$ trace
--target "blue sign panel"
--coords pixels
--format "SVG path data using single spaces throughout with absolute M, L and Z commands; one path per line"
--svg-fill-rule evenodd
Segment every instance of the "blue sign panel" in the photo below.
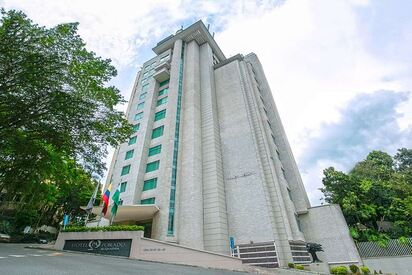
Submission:
M 63 223 L 64 226 L 68 225 L 69 221 L 69 215 L 65 214 L 64 216 Z
M 230 237 L 230 246 L 231 250 L 234 250 L 235 246 L 235 242 L 233 237 Z

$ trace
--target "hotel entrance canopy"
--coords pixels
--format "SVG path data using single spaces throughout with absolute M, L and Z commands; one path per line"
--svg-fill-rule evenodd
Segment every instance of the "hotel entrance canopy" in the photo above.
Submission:
M 153 218 L 153 217 L 159 210 L 158 206 L 152 204 L 150 205 L 122 205 L 118 207 L 117 213 L 114 219 L 114 222 L 135 221 L 140 221 L 149 220 Z M 101 205 L 93 208 L 92 213 L 100 216 L 102 209 Z M 111 207 L 110 205 L 104 218 L 111 219 Z

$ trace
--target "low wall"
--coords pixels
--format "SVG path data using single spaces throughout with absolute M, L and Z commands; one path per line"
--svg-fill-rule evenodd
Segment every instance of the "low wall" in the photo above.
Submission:
M 339 205 L 330 204 L 330 205 L 317 206 L 308 209 L 308 213 L 300 215 L 299 216 L 301 223 L 302 230 L 307 241 L 321 244 L 323 248 L 324 252 L 316 252 L 320 260 L 327 262 L 330 266 L 341 265 L 349 265 L 354 264 L 358 265 L 362 264 L 362 261 L 357 250 L 355 243 L 350 235 L 349 230 Z
M 144 260 L 163 262 L 169 263 L 186 264 L 205 267 L 209 267 L 236 270 L 244 270 L 240 259 L 220 254 L 202 250 L 200 250 L 174 244 L 147 238 L 140 238 L 138 245 L 138 253 L 136 258 Z
M 197 266 L 210 268 L 227 269 L 241 271 L 245 270 L 240 259 L 228 256 L 202 250 L 195 249 L 161 241 L 145 238 L 142 231 L 110 231 L 108 232 L 61 232 L 56 240 L 55 249 L 63 250 L 66 240 L 89 240 L 94 242 L 89 245 L 91 246 L 95 245 L 96 241 L 113 240 L 131 240 L 130 253 L 129 258 L 142 260 Z M 87 252 L 95 252 L 91 250 Z
M 397 256 L 395 257 L 386 257 L 368 258 L 364 258 L 363 261 L 366 266 L 368 266 L 372 274 L 376 270 L 377 272 L 382 271 L 382 273 L 394 274 L 401 275 L 408 275 L 412 274 L 412 256 Z
M 377 272 L 381 271 L 384 273 L 388 273 L 402 275 L 412 274 L 412 238 L 406 239 L 406 243 L 401 243 L 396 239 L 389 240 L 386 246 L 383 247 L 374 242 L 361 242 L 357 243 L 358 249 L 361 256 L 365 264 L 370 268 L 371 272 L 377 271 Z

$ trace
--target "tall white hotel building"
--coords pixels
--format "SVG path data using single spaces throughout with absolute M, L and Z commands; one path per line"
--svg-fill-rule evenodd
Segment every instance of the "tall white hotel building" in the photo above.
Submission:
M 127 118 L 134 126 L 135 131 L 129 141 L 119 146 L 114 153 L 105 188 L 112 182 L 115 189 L 120 183 L 122 204 L 114 222 L 145 225 L 145 236 L 194 248 L 241 257 L 244 262 L 268 267 L 285 266 L 289 262 L 307 263 L 311 259 L 305 248 L 305 241 L 321 242 L 325 250 L 324 260 L 345 260 L 357 257 L 355 252 L 331 252 L 337 248 L 334 242 L 346 237 L 350 239 L 344 219 L 338 206 L 311 207 L 261 64 L 254 53 L 226 58 L 204 24 L 200 21 L 160 41 L 153 49 L 156 56 L 144 63 L 142 70 L 138 72 L 127 110 Z M 234 241 L 236 249 L 231 251 L 229 243 L 231 237 Z

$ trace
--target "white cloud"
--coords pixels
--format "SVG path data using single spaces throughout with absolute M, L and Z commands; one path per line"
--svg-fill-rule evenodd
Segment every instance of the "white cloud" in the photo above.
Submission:
M 227 56 L 242 53 L 256 52 L 263 65 L 293 150 L 299 163 L 303 158 L 308 145 L 308 139 L 321 135 L 323 123 L 337 123 L 342 120 L 342 114 L 339 109 L 360 93 L 371 93 L 377 90 L 412 91 L 411 65 L 401 57 L 410 54 L 410 27 L 412 23 L 404 24 L 404 29 L 398 41 L 393 40 L 386 50 L 390 53 L 400 51 L 393 59 L 373 54 L 364 42 L 368 32 L 364 25 L 365 18 L 359 18 L 358 9 L 369 9 L 375 2 L 366 0 L 324 0 L 254 1 L 250 0 L 234 1 L 177 1 L 169 0 L 135 1 L 62 0 L 58 1 L 34 0 L 29 1 L 9 0 L 0 1 L 0 5 L 8 9 L 13 8 L 21 9 L 36 22 L 42 25 L 52 26 L 62 22 L 80 21 L 79 32 L 89 47 L 101 56 L 112 59 L 121 72 L 133 75 L 137 72 L 124 72 L 136 67 L 149 57 L 151 48 L 162 38 L 176 31 L 182 24 L 186 27 L 199 19 L 203 19 L 206 24 L 211 23 L 211 32 L 216 31 L 215 38 Z M 405 116 L 397 118 L 401 129 L 407 129 L 412 121 L 412 96 L 408 102 L 400 103 L 396 109 Z M 320 181 L 314 177 L 305 178 L 310 195 L 314 186 Z M 131 83 L 121 83 L 124 97 L 129 98 Z M 316 167 L 311 167 L 313 175 L 322 170 L 325 163 L 319 160 Z M 132 82 L 134 78 L 130 76 L 122 79 Z M 383 28 L 381 35 L 385 35 Z
M 1 4 L 7 9 L 19 9 L 23 11 L 38 24 L 50 27 L 63 22 L 80 22 L 79 33 L 86 42 L 89 49 L 96 51 L 98 55 L 112 59 L 117 67 L 121 68 L 132 63 L 142 62 L 142 58 L 139 54 L 142 46 L 149 48 L 153 47 L 155 42 L 167 35 L 176 31 L 180 20 L 195 17 L 196 12 L 193 8 L 186 10 L 181 8 L 184 3 L 175 5 L 180 2 L 169 0 L 141 1 L 113 1 L 91 0 L 86 1 L 78 0 L 48 1 L 43 0 L 19 1 L 4 0 Z M 200 5 L 199 15 L 204 14 L 213 5 Z
M 371 93 L 379 89 L 399 90 L 412 89 L 412 85 L 407 85 L 406 79 L 393 78 L 389 81 L 385 76 L 396 75 L 405 70 L 402 64 L 382 60 L 369 52 L 364 43 L 364 32 L 354 10 L 358 5 L 367 6 L 368 1 L 332 1 L 324 0 L 298 1 L 290 0 L 280 6 L 267 10 L 263 14 L 259 12 L 240 13 L 230 18 L 224 30 L 215 37 L 225 52 L 230 54 L 255 52 L 263 65 L 294 153 L 299 162 L 304 156 L 309 144 L 307 139 L 324 133 L 320 131 L 322 123 L 336 123 L 343 119 L 338 109 L 360 93 Z M 316 166 L 312 167 L 311 176 L 304 179 L 309 193 L 316 193 L 320 183 L 319 175 L 324 168 L 324 161 L 318 161 Z M 412 99 L 398 107 L 406 115 L 398 120 L 406 129 L 411 122 Z M 319 203 L 312 195 L 313 203 Z
M 397 106 L 408 99 L 412 93 L 387 91 L 378 91 L 372 94 L 360 94 L 356 96 L 343 108 L 340 111 L 342 119 L 337 122 L 322 124 L 320 128 L 320 135 L 317 137 L 311 137 L 307 140 L 305 153 L 300 160 L 302 176 L 307 185 L 308 192 L 312 202 L 316 204 L 318 198 L 322 196 L 318 189 L 322 187 L 321 182 L 323 169 L 332 166 L 339 170 L 347 171 L 353 168 L 354 164 L 365 158 L 367 154 L 373 150 L 382 150 L 394 156 L 397 149 L 404 147 L 411 148 L 412 144 L 412 125 L 405 129 L 400 128 L 397 119 L 400 115 L 397 111 Z
M 286 128 L 294 144 L 298 142 L 303 129 L 315 130 L 321 122 L 339 120 L 339 115 L 337 108 L 356 94 L 362 92 L 370 92 L 380 89 L 398 89 L 399 85 L 395 82 L 385 82 L 380 79 L 392 70 L 386 67 L 378 60 L 369 55 L 364 49 L 357 29 L 356 20 L 349 4 L 342 1 L 288 1 L 283 5 L 273 9 L 260 16 L 240 14 L 229 21 L 226 29 L 217 35 L 217 39 L 224 51 L 234 54 L 238 52 L 245 53 L 253 51 L 259 56 L 264 68 Z

